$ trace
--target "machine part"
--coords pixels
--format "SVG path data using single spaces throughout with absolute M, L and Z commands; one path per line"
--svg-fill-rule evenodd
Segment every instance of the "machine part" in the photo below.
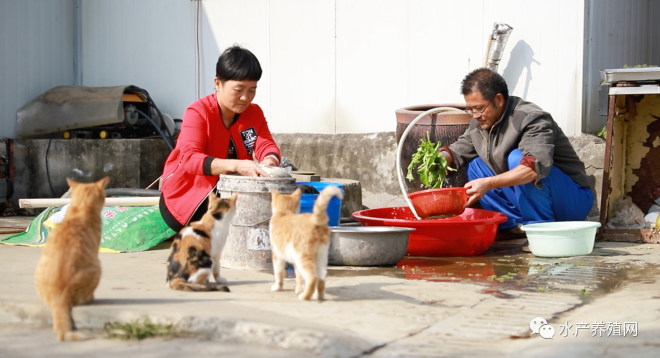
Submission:
M 136 107 L 134 104 L 124 105 L 124 113 L 125 119 L 128 125 L 130 126 L 134 126 L 138 125 L 139 117 L 139 113 L 138 115 Z
M 4 203 L 8 201 L 8 199 L 12 197 L 13 193 L 13 187 L 12 183 L 10 179 L 11 165 L 11 157 L 12 145 L 11 139 L 5 139 L 6 154 L 0 154 L 0 203 Z
M 163 122 L 162 124 L 167 130 L 172 137 L 175 132 L 175 123 L 174 119 L 170 115 L 166 113 L 162 113 L 162 118 Z
M 4 203 L 9 196 L 9 187 L 8 180 L 6 179 L 7 167 L 8 161 L 5 155 L 0 154 L 0 203 Z
M 501 23 L 495 23 L 491 34 L 489 40 L 488 44 L 487 57 L 483 66 L 497 72 L 498 67 L 503 55 L 503 51 L 509 36 L 513 28 L 507 24 Z
M 135 86 L 100 87 L 70 86 L 58 86 L 47 91 L 17 110 L 16 132 L 19 137 L 31 137 L 52 138 L 54 134 L 72 138 L 119 138 L 143 138 L 161 136 L 172 150 L 174 124 L 164 117 L 146 90 Z M 103 130 L 106 135 L 98 135 Z

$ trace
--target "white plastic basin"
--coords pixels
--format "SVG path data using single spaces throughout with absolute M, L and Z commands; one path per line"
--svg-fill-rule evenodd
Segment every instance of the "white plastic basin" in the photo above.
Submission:
M 544 257 L 562 257 L 587 255 L 591 253 L 593 249 L 597 230 L 601 225 L 599 222 L 584 221 L 565 221 L 561 222 L 547 222 L 524 225 L 520 228 L 526 232 L 530 250 L 535 256 Z

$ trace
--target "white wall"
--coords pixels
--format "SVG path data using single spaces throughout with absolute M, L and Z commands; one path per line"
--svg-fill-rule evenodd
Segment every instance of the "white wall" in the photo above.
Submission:
M 468 71 L 482 65 L 488 38 L 494 22 L 506 22 L 514 28 L 506 48 L 500 71 L 510 83 L 512 93 L 536 102 L 551 113 L 570 136 L 581 132 L 584 0 L 533 1 L 527 0 L 484 1 L 480 0 L 200 0 L 87 0 L 82 2 L 82 84 L 90 86 L 133 84 L 147 89 L 162 111 L 180 118 L 186 106 L 198 97 L 211 92 L 216 60 L 221 50 L 237 42 L 252 50 L 260 59 L 265 72 L 255 101 L 264 108 L 273 131 L 277 133 L 361 133 L 395 131 L 395 109 L 405 106 L 427 103 L 462 103 L 458 85 Z M 73 1 L 27 0 L 1 3 L 2 27 L 13 26 L 9 34 L 3 30 L 3 68 L 10 68 L 10 85 L 3 84 L 3 103 L 11 102 L 11 87 L 22 95 L 2 109 L 2 126 L 12 126 L 6 133 L 12 134 L 16 108 L 54 85 L 73 84 Z M 24 51 L 14 58 L 5 54 L 18 44 Z M 15 3 L 25 4 L 14 12 Z
M 494 22 L 504 22 L 514 27 L 499 69 L 510 83 L 512 93 L 536 102 L 551 113 L 570 136 L 580 132 L 582 97 L 583 0 L 546 1 L 505 0 L 496 3 L 477 0 L 457 1 L 417 0 L 293 0 L 238 2 L 229 0 L 203 1 L 205 13 L 219 49 L 237 42 L 253 50 L 265 64 L 266 75 L 255 100 L 266 109 L 273 132 L 283 133 L 359 133 L 395 131 L 394 111 L 399 107 L 427 103 L 463 103 L 458 87 L 466 72 L 482 65 L 489 36 Z
M 195 87 L 196 71 L 195 2 L 180 0 L 111 0 L 89 0 L 82 3 L 82 84 L 88 86 L 134 85 L 146 89 L 162 111 L 179 118 L 188 104 L 196 99 Z M 202 44 L 204 48 L 210 48 L 214 42 Z
M 580 133 L 581 105 L 583 2 L 574 0 L 546 1 L 505 0 L 496 3 L 479 0 L 455 1 L 420 0 L 256 0 L 252 1 L 210 0 L 201 1 L 199 78 L 195 72 L 195 8 L 200 2 L 141 0 L 87 1 L 83 5 L 83 83 L 90 86 L 132 84 L 146 88 L 163 111 L 180 118 L 185 107 L 198 95 L 210 93 L 217 55 L 235 42 L 249 48 L 260 58 L 264 72 L 255 101 L 265 109 L 273 133 L 359 133 L 395 131 L 394 111 L 399 107 L 427 103 L 462 103 L 459 87 L 461 79 L 470 70 L 482 65 L 488 38 L 494 22 L 504 22 L 514 27 L 499 69 L 511 85 L 511 92 L 536 102 L 552 114 L 569 135 Z
M 55 86 L 72 84 L 74 80 L 74 8 L 72 0 L 2 0 L 0 4 L 0 138 L 7 137 L 11 138 L 15 137 L 16 110 L 35 97 Z
M 650 65 L 660 66 L 660 22 L 658 18 L 660 11 L 660 1 L 654 0 L 634 0 L 630 1 L 608 0 L 589 0 L 587 9 L 589 21 L 587 31 L 585 57 L 585 80 L 584 84 L 586 101 L 584 115 L 585 131 L 593 132 L 601 128 L 606 122 L 607 97 L 598 99 L 600 85 L 602 81 L 601 70 L 621 68 L 625 66 Z M 604 110 L 599 113 L 599 103 Z

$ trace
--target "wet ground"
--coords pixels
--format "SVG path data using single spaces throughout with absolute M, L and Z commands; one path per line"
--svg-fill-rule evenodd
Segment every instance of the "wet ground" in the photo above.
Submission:
M 613 264 L 603 261 L 603 257 L 629 255 L 626 251 L 596 247 L 591 255 L 562 258 L 542 258 L 521 251 L 522 241 L 495 242 L 488 251 L 481 255 L 470 257 L 406 257 L 394 267 L 347 267 L 331 266 L 328 274 L 332 276 L 349 276 L 382 275 L 397 278 L 435 282 L 468 282 L 483 285 L 483 293 L 489 293 L 499 298 L 515 298 L 511 291 L 577 293 L 584 303 L 615 290 L 622 282 L 642 282 L 646 280 L 654 280 L 660 272 L 660 266 L 649 264 Z

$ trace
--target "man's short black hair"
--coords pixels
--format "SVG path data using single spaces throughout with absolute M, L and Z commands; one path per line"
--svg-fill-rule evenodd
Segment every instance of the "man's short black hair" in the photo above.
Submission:
M 243 80 L 258 81 L 261 77 L 262 73 L 262 69 L 257 58 L 252 52 L 237 45 L 227 48 L 219 57 L 216 66 L 216 77 L 223 82 L 230 80 L 243 81 Z
M 492 101 L 498 93 L 502 94 L 507 101 L 509 95 L 508 91 L 508 87 L 503 77 L 496 72 L 486 68 L 478 68 L 467 75 L 463 80 L 461 84 L 461 91 L 464 96 L 474 92 L 477 89 L 487 101 Z

